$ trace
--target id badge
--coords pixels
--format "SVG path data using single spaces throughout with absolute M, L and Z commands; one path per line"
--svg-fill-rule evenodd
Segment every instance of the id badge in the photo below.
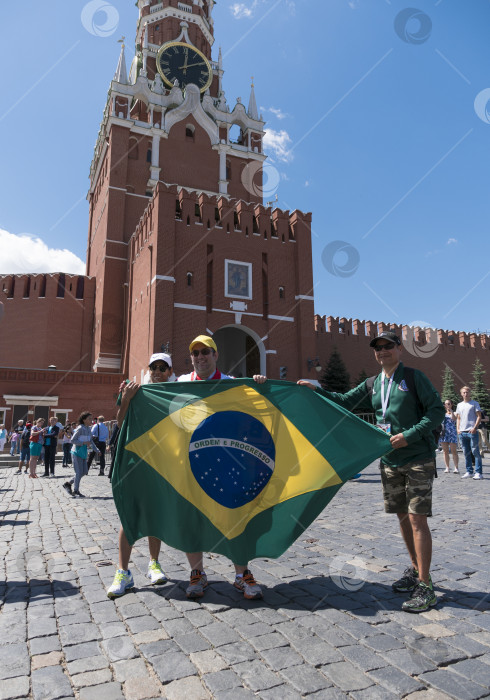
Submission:
M 376 426 L 380 429 L 384 431 L 385 433 L 390 434 L 391 432 L 391 423 L 377 423 Z

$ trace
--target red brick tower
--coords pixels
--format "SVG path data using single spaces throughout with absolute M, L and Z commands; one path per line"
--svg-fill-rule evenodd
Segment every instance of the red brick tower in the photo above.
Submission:
M 220 350 L 220 368 L 239 376 L 261 371 L 271 377 L 317 376 L 307 359 L 316 356 L 313 309 L 310 215 L 264 207 L 262 193 L 264 123 L 258 113 L 253 85 L 247 110 L 240 99 L 230 110 L 223 87 L 223 66 L 221 51 L 217 62 L 212 60 L 214 0 L 138 0 L 139 16 L 136 38 L 136 56 L 127 76 L 123 44 L 115 77 L 112 82 L 91 168 L 90 211 L 87 274 L 96 277 L 94 371 L 119 371 L 139 379 L 151 353 L 165 346 L 172 352 L 177 374 L 188 369 L 188 343 L 197 333 L 213 333 Z

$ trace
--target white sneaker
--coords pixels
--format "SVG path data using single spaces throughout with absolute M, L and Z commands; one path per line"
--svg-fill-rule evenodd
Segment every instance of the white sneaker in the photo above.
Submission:
M 450 469 L 449 471 L 449 468 L 446 468 L 444 471 L 444 473 L 449 473 Z
M 478 473 L 475 473 L 475 475 L 473 477 L 474 480 L 479 480 L 483 479 L 482 474 Z
M 108 588 L 107 593 L 108 597 L 112 599 L 113 598 L 122 596 L 129 589 L 134 587 L 134 583 L 132 575 L 130 570 L 126 571 L 119 569 L 116 572 L 112 585 Z
M 458 474 L 459 474 L 459 469 L 457 468 L 455 468 L 453 473 Z
M 159 584 L 163 584 L 167 582 L 167 578 L 163 571 L 159 562 L 153 559 L 150 562 L 148 566 L 147 578 L 149 578 L 152 585 Z
M 472 477 L 473 475 L 472 473 L 467 471 L 461 478 L 463 479 Z

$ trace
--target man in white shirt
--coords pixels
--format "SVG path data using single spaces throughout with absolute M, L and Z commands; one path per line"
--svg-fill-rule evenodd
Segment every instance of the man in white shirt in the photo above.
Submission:
M 100 452 L 100 466 L 99 475 L 104 477 L 105 461 L 105 455 L 107 442 L 109 438 L 109 431 L 107 427 L 104 423 L 104 416 L 99 416 L 96 423 L 92 428 L 92 436 L 95 444 L 98 448 Z M 90 468 L 96 452 L 91 452 L 88 459 L 87 467 Z
M 466 471 L 462 478 L 467 478 L 472 477 L 476 480 L 482 480 L 482 460 L 479 448 L 479 437 L 478 430 L 481 420 L 481 409 L 479 404 L 476 400 L 471 400 L 471 391 L 469 387 L 465 386 L 460 391 L 463 401 L 458 404 L 455 412 L 457 419 L 457 431 L 460 438 L 464 454 L 466 466 Z M 475 472 L 473 476 L 473 468 L 471 456 L 472 452 L 475 458 Z
M 217 347 L 211 336 L 199 335 L 191 343 L 189 348 L 191 360 L 193 367 L 193 372 L 180 376 L 177 381 L 197 381 L 201 380 L 216 381 L 234 378 L 220 372 L 217 367 L 218 355 Z M 208 583 L 203 563 L 203 552 L 186 553 L 191 568 L 190 583 L 186 590 L 187 597 L 191 599 L 201 598 Z M 234 564 L 236 573 L 234 587 L 241 591 L 246 599 L 262 599 L 262 591 L 248 568 L 248 563 L 242 564 Z M 253 379 L 258 383 L 265 383 L 266 377 L 262 375 L 254 375 Z

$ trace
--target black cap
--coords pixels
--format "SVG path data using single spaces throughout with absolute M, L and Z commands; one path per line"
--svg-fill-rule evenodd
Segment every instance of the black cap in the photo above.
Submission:
M 397 345 L 401 345 L 401 341 L 394 331 L 385 331 L 380 334 L 371 340 L 370 347 L 374 347 L 379 339 L 384 339 L 388 341 L 393 342 Z

